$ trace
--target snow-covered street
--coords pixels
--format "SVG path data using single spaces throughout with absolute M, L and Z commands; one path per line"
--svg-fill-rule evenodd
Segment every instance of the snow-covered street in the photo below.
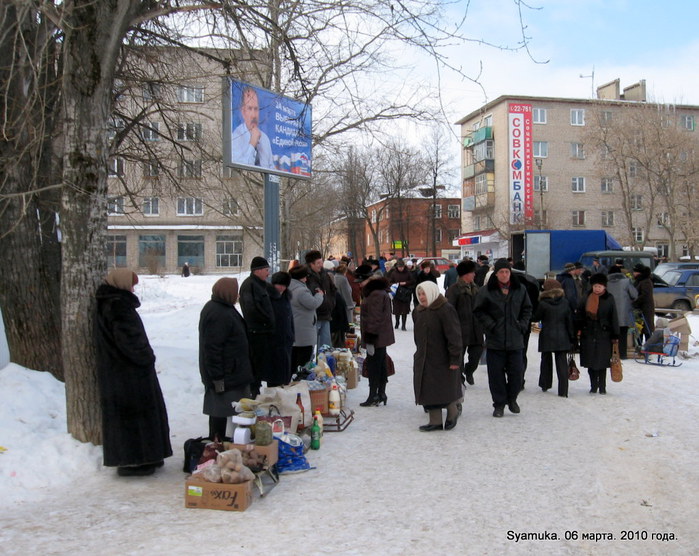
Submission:
M 0 371 L 0 444 L 7 450 L 0 454 L 0 549 L 3 554 L 316 554 L 396 555 L 449 554 L 696 554 L 699 541 L 697 501 L 699 497 L 699 445 L 696 431 L 699 420 L 699 355 L 675 369 L 625 361 L 622 383 L 607 382 L 607 396 L 589 394 L 589 380 L 583 368 L 567 399 L 557 397 L 554 389 L 544 394 L 538 387 L 537 335 L 531 337 L 525 390 L 519 398 L 522 413 L 494 420 L 484 365 L 475 374 L 476 385 L 467 389 L 462 417 L 453 431 L 417 432 L 427 417 L 414 403 L 412 388 L 412 331 L 396 331 L 396 343 L 387 350 L 395 361 L 396 375 L 389 380 L 387 407 L 358 407 L 367 395 L 367 379 L 348 392 L 348 405 L 356 411 L 356 419 L 344 433 L 326 433 L 321 451 L 307 454 L 315 470 L 282 477 L 279 485 L 264 498 L 256 497 L 247 512 L 185 509 L 182 446 L 186 439 L 207 433 L 207 417 L 201 413 L 203 393 L 197 362 L 199 312 L 209 297 L 215 276 L 143 277 L 135 290 L 143 304 L 140 311 L 158 360 L 156 364 L 169 415 L 174 454 L 153 477 L 123 478 L 101 464 L 101 448 L 76 442 L 65 431 L 64 386 L 50 376 L 10 364 Z M 698 353 L 699 316 L 693 315 L 690 352 Z

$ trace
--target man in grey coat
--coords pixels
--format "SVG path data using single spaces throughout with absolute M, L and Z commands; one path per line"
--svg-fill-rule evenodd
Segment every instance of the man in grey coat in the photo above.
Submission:
M 608 278 L 607 291 L 613 296 L 617 311 L 620 331 L 619 342 L 620 359 L 627 359 L 628 340 L 628 331 L 630 327 L 635 326 L 635 320 L 632 303 L 637 299 L 638 295 L 636 288 L 632 285 L 630 280 L 622 273 L 622 269 L 618 265 L 613 265 L 608 272 Z
M 323 302 L 324 296 L 322 292 L 311 293 L 306 284 L 309 272 L 307 266 L 302 265 L 292 268 L 289 272 L 291 279 L 289 290 L 291 301 L 291 305 L 294 322 L 295 337 L 292 349 L 291 366 L 292 375 L 296 372 L 299 366 L 303 366 L 310 361 L 317 341 L 316 318 L 316 311 Z

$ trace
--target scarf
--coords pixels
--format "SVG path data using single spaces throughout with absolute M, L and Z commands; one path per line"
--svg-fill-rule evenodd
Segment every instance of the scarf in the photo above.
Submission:
M 599 305 L 599 301 L 600 295 L 591 292 L 587 299 L 586 304 L 585 310 L 587 317 L 593 320 L 597 320 L 597 316 Z
M 497 283 L 503 295 L 508 295 L 511 284 L 511 281 L 508 281 L 508 282 L 504 284 L 498 280 Z

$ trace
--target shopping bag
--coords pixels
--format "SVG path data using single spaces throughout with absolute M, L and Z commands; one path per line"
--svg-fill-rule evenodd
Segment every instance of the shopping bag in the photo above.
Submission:
M 574 356 L 573 352 L 568 355 L 568 376 L 569 380 L 579 380 L 579 370 L 575 362 Z
M 619 352 L 618 344 L 616 342 L 613 346 L 613 350 L 611 359 L 610 363 L 611 373 L 611 378 L 613 382 L 621 382 L 623 378 L 622 365 L 620 357 Z

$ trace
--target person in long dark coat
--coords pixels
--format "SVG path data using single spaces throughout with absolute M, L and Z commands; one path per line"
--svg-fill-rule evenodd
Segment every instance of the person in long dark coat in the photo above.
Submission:
M 275 330 L 272 336 L 272 344 L 268 347 L 272 352 L 272 365 L 266 376 L 267 386 L 272 387 L 290 384 L 291 380 L 291 354 L 295 336 L 294 319 L 290 300 L 291 295 L 288 289 L 291 282 L 291 276 L 286 272 L 276 272 L 270 280 L 279 295 L 271 295 L 271 300 L 275 321 Z
M 201 379 L 205 389 L 203 408 L 203 413 L 209 416 L 209 438 L 223 440 L 225 436 L 228 418 L 234 414 L 232 403 L 250 395 L 254 377 L 249 356 L 249 348 L 245 321 L 235 308 L 238 297 L 238 279 L 225 277 L 218 280 L 212 288 L 212 297 L 204 306 L 200 314 L 199 327 L 199 366 Z
M 155 369 L 155 356 L 149 342 L 142 322 L 136 310 L 141 304 L 133 292 L 134 285 L 138 283 L 138 276 L 129 269 L 121 268 L 110 272 L 105 281 L 96 291 L 97 311 L 95 322 L 95 335 L 98 377 L 102 415 L 103 465 L 116 468 L 120 476 L 149 475 L 162 465 L 164 459 L 172 455 L 167 412 Z
M 455 309 L 439 291 L 439 287 L 431 281 L 424 281 L 416 287 L 419 304 L 413 311 L 414 329 L 414 338 L 416 346 L 413 365 L 413 381 L 416 404 L 424 406 L 429 415 L 429 423 L 418 427 L 420 431 L 450 430 L 455 427 L 459 416 L 458 404 L 463 395 L 461 379 L 461 367 L 463 358 L 461 334 L 458 314 Z M 442 411 L 446 407 L 446 419 L 442 424 Z
M 414 282 L 415 288 L 421 283 L 425 281 L 430 281 L 437 284 L 437 279 L 439 276 L 439 272 L 434 269 L 432 261 L 423 261 L 420 265 L 420 269 L 415 274 Z M 413 290 L 413 302 L 416 308 L 419 304 L 416 293 L 416 290 Z
M 613 296 L 606 291 L 607 275 L 599 273 L 589 278 L 593 289 L 583 298 L 576 315 L 576 328 L 580 330 L 580 357 L 581 365 L 587 368 L 591 383 L 590 393 L 606 394 L 606 371 L 610 366 L 613 343 L 618 343 L 619 333 L 618 317 Z
M 362 279 L 362 291 L 363 299 L 361 304 L 360 329 L 361 340 L 367 354 L 366 361 L 369 383 L 369 395 L 365 402 L 360 403 L 361 406 L 378 406 L 382 401 L 386 406 L 387 400 L 386 390 L 387 376 L 386 358 L 387 346 L 396 343 L 391 320 L 391 300 L 387 291 L 389 286 L 386 278 L 378 275 L 366 275 L 372 270 L 368 267 L 360 266 L 357 270 L 357 274 Z
M 575 337 L 573 314 L 560 283 L 553 279 L 547 279 L 544 283 L 544 290 L 540 295 L 538 305 L 534 312 L 532 319 L 535 323 L 541 321 L 542 325 L 539 335 L 538 349 L 541 354 L 539 385 L 544 393 L 552 387 L 553 377 L 553 360 L 555 364 L 558 381 L 558 396 L 568 397 L 568 374 L 567 355 L 573 348 Z
M 413 273 L 407 268 L 403 259 L 398 259 L 393 267 L 389 272 L 387 277 L 390 284 L 398 284 L 398 286 L 410 290 L 411 296 L 414 283 Z M 407 317 L 410 312 L 410 298 L 405 300 L 394 297 L 392 301 L 392 312 L 395 317 L 395 329 L 399 328 L 399 319 L 402 323 L 401 328 L 405 332 Z
M 633 267 L 634 285 L 638 293 L 637 297 L 633 302 L 633 307 L 641 311 L 643 315 L 644 320 L 642 333 L 645 340 L 648 339 L 654 330 L 654 312 L 655 308 L 653 292 L 653 285 L 651 277 L 651 268 L 639 263 Z

